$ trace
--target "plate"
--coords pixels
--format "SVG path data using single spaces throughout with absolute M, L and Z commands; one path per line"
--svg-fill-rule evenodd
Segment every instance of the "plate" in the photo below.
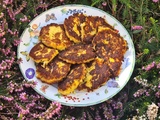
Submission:
M 93 7 L 82 5 L 78 5 L 72 4 L 74 5 L 65 5 L 56 7 L 48 10 L 44 12 L 31 21 L 28 28 L 25 29 L 21 36 L 21 41 L 22 41 L 18 47 L 17 52 L 18 58 L 22 58 L 22 64 L 21 62 L 19 66 L 22 73 L 24 77 L 27 81 L 34 81 L 37 83 L 35 88 L 34 88 L 36 92 L 37 92 L 46 98 L 52 101 L 56 101 L 61 103 L 62 105 L 71 106 L 78 106 L 76 107 L 85 106 L 89 106 L 97 104 L 105 101 L 111 98 L 117 94 L 126 84 L 129 80 L 134 68 L 135 62 L 135 51 L 133 43 L 131 38 L 127 31 L 121 23 L 112 16 L 105 12 L 99 9 Z M 119 76 L 118 77 L 114 79 L 110 79 L 105 85 L 99 88 L 92 92 L 78 91 L 69 95 L 65 96 L 60 95 L 57 90 L 57 85 L 55 84 L 51 85 L 44 83 L 43 83 L 38 79 L 36 78 L 35 73 L 36 69 L 35 67 L 35 63 L 30 59 L 28 54 L 33 46 L 38 42 L 38 36 L 41 29 L 44 26 L 51 23 L 63 23 L 64 19 L 73 14 L 74 13 L 85 13 L 86 15 L 99 16 L 105 18 L 108 23 L 118 30 L 121 36 L 126 40 L 128 44 L 128 48 L 129 48 L 124 56 L 124 60 L 122 64 L 122 69 Z

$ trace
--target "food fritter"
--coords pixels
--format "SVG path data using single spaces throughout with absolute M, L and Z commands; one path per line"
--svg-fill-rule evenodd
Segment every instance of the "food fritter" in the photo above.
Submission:
M 77 44 L 75 45 L 70 47 L 63 51 L 59 53 L 58 57 L 63 60 L 67 62 L 67 63 L 76 64 L 86 63 L 91 61 L 94 60 L 95 56 L 95 53 L 91 45 L 83 44 Z
M 81 41 L 85 43 L 91 43 L 93 38 L 96 34 L 99 26 L 104 26 L 109 28 L 113 30 L 113 27 L 106 22 L 104 18 L 96 16 L 88 16 L 84 19 L 86 20 L 80 25 L 81 29 Z
M 81 29 L 81 38 L 82 42 L 87 43 L 91 43 L 91 42 L 97 31 L 96 21 L 95 17 L 89 16 L 87 17 L 86 17 L 84 22 L 80 25 Z
M 53 58 L 55 59 L 51 61 L 45 68 L 41 66 L 43 65 L 39 64 L 36 67 L 36 77 L 40 79 L 43 82 L 50 84 L 56 83 L 60 81 L 67 76 L 67 75 L 70 70 L 70 64 L 65 62 L 61 60 L 56 57 L 57 58 Z
M 54 23 L 52 23 L 48 25 L 43 27 L 42 28 L 40 32 L 39 39 L 42 43 L 49 47 L 54 48 L 59 50 L 63 50 L 68 47 L 72 45 L 72 43 L 66 35 L 64 29 L 63 25 L 61 25 Z
M 83 20 L 84 21 L 86 16 L 83 14 L 75 13 L 77 14 L 72 14 L 74 15 L 70 16 L 64 20 L 64 26 L 66 34 L 70 40 L 76 43 L 80 43 L 81 41 L 81 35 L 80 26 L 82 22 L 83 24 Z
M 117 31 L 111 29 L 111 28 L 103 26 L 99 26 L 98 28 L 98 32 L 97 33 L 93 39 L 92 43 L 94 47 L 97 46 L 105 45 L 109 45 L 109 43 L 114 42 L 116 43 L 119 42 L 116 40 L 118 39 L 119 39 L 120 36 Z M 114 39 L 114 41 L 113 40 L 113 36 L 115 38 L 117 38 L 117 39 Z
M 108 23 L 103 17 L 95 16 L 96 21 L 95 19 L 96 23 L 96 25 L 97 27 L 104 26 L 113 30 L 116 30 L 113 28 L 114 27 L 109 24 Z
M 110 78 L 110 74 L 111 76 L 108 65 L 105 62 L 102 58 L 96 58 L 95 61 L 92 62 L 91 66 L 87 68 L 87 72 L 85 80 L 84 78 L 85 83 L 84 83 L 86 88 L 90 91 L 92 91 L 98 88 L 108 81 Z
M 94 47 L 96 50 L 97 56 L 98 56 L 104 59 L 107 63 L 109 67 L 112 74 L 112 77 L 115 77 L 119 75 L 121 68 L 122 63 L 124 56 L 125 51 L 126 53 L 127 47 L 127 42 L 115 31 L 109 28 L 104 27 L 100 27 L 98 31 L 98 32 L 94 38 L 92 42 Z
M 33 60 L 34 61 L 37 63 L 43 63 L 43 66 L 47 65 L 54 57 L 55 59 L 55 56 L 59 53 L 58 50 L 51 48 L 49 48 L 42 44 L 43 43 L 39 43 L 35 45 L 30 51 L 29 55 Z
M 71 70 L 67 77 L 62 81 L 58 83 L 58 92 L 63 95 L 67 95 L 74 92 L 74 91 L 79 85 L 80 84 L 82 83 L 85 77 L 86 73 L 86 65 L 84 64 L 76 64 Z
M 120 51 L 117 50 L 113 51 L 110 47 L 106 46 L 100 46 L 95 49 L 97 49 L 96 52 L 98 57 L 99 55 L 99 57 L 104 59 L 108 65 L 109 67 L 109 69 L 112 75 L 111 77 L 113 77 L 113 78 L 119 75 L 121 68 L 123 58 L 123 54 L 120 54 Z

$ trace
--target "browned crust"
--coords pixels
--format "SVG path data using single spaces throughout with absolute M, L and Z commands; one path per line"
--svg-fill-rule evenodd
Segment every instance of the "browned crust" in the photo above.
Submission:
M 76 64 L 78 65 L 74 65 L 74 66 L 71 70 L 67 77 L 62 81 L 58 83 L 58 90 L 61 94 L 66 95 L 71 93 L 74 92 L 74 91 L 79 85 L 80 84 L 82 83 L 84 78 L 85 78 L 86 72 L 86 65 L 84 64 Z
M 81 88 L 82 89 L 87 89 L 88 91 L 92 91 L 100 87 L 109 80 L 111 75 L 109 69 L 109 67 L 108 66 L 104 60 L 100 58 L 96 58 L 94 62 L 92 62 L 91 66 L 87 68 L 87 72 L 86 77 L 84 81 L 85 81 Z
M 56 49 L 49 48 L 42 44 L 43 43 L 39 43 L 35 45 L 30 51 L 29 55 L 32 59 L 34 61 L 37 63 L 41 63 L 39 62 L 47 64 L 52 60 L 53 60 L 55 56 L 59 53 Z
M 36 77 L 40 79 L 43 82 L 50 84 L 56 83 L 60 81 L 65 77 L 66 77 L 68 73 L 70 70 L 70 64 L 67 63 L 61 60 L 56 57 L 53 61 L 48 64 L 45 68 L 41 66 L 43 65 L 39 64 L 36 67 Z
M 86 63 L 91 61 L 94 60 L 95 56 L 95 52 L 94 52 L 92 47 L 89 45 L 82 44 L 79 44 L 72 46 L 63 51 L 59 53 L 58 57 L 63 60 L 69 63 L 73 64 L 77 64 Z
M 81 33 L 80 28 L 81 23 L 83 23 L 83 20 L 84 22 L 86 16 L 84 14 L 76 13 L 77 14 L 72 14 L 74 15 L 70 16 L 64 20 L 64 26 L 66 34 L 70 40 L 76 43 L 80 43 L 81 41 L 81 35 L 80 31 Z
M 59 50 L 63 50 L 72 45 L 73 44 L 66 35 L 65 33 L 64 26 L 61 24 L 52 23 L 48 25 L 47 25 L 42 28 L 40 32 L 39 39 L 42 43 L 49 47 L 51 47 Z
M 105 60 L 108 65 L 110 69 L 111 74 L 112 72 L 112 77 L 117 77 L 119 75 L 121 68 L 122 62 L 124 58 L 124 54 L 127 50 L 127 43 L 118 33 L 118 32 L 113 30 L 109 28 L 110 29 L 103 27 L 105 28 L 100 28 L 103 29 L 99 31 L 94 38 L 92 42 L 93 45 L 95 49 L 96 53 L 96 55 Z
M 124 55 L 127 50 L 127 42 L 120 35 L 117 30 L 112 27 L 114 26 L 109 25 L 106 20 L 102 17 L 94 16 L 87 16 L 83 14 L 77 13 L 66 18 L 63 25 L 53 23 L 42 28 L 39 38 L 46 46 L 58 49 L 60 51 L 57 58 L 50 62 L 46 67 L 42 67 L 42 65 L 38 64 L 36 72 L 38 78 L 44 82 L 51 84 L 58 82 L 58 90 L 60 94 L 66 95 L 72 93 L 76 89 L 87 89 L 88 91 L 92 91 L 100 87 L 104 84 L 111 78 L 116 77 L 120 74 L 122 62 L 124 58 Z M 53 35 L 57 39 L 47 39 L 48 32 L 52 26 L 53 26 L 61 31 Z M 68 41 L 64 44 L 61 44 L 62 41 L 59 41 L 60 36 Z M 56 63 L 62 62 L 66 64 L 60 68 L 59 68 Z M 71 70 L 70 69 L 70 64 L 73 64 Z M 57 48 L 58 44 L 61 47 Z M 74 43 L 73 45 L 72 40 Z

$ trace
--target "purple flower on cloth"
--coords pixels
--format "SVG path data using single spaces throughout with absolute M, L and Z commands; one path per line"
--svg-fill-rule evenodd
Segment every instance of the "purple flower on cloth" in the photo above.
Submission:
M 28 79 L 32 79 L 33 78 L 35 74 L 35 70 L 32 68 L 28 68 L 25 72 L 25 74 Z
M 111 80 L 107 82 L 107 86 L 110 87 L 116 88 L 120 85 L 114 80 Z

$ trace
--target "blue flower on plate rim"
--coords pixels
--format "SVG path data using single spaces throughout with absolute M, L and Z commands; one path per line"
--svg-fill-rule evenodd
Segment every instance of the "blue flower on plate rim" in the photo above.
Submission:
M 63 8 L 61 11 L 63 15 L 64 14 L 69 15 L 77 13 L 85 13 L 87 12 L 83 9 L 72 9 L 74 10 L 70 9 Z
M 25 74 L 28 79 L 32 79 L 35 75 L 35 70 L 32 68 L 28 68 L 25 72 Z
M 110 87 L 114 88 L 118 88 L 119 86 L 118 82 L 114 79 L 111 80 L 110 79 L 107 83 L 107 86 Z
M 127 68 L 130 64 L 129 60 L 131 59 L 128 58 L 124 58 L 123 64 L 124 64 L 123 68 L 124 67 L 123 69 Z

